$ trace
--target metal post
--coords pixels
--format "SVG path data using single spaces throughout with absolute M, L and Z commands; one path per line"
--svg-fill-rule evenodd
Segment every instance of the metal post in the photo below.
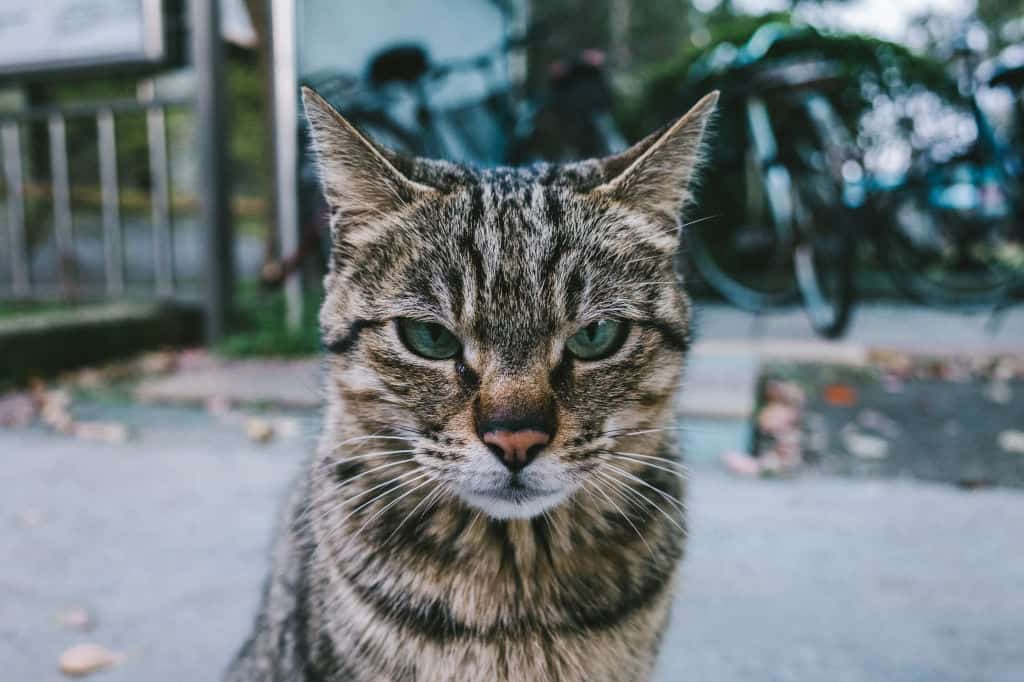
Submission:
M 271 61 L 273 65 L 272 87 L 273 107 L 274 169 L 277 214 L 276 218 L 280 253 L 286 256 L 297 252 L 300 242 L 300 233 L 298 197 L 298 160 L 297 139 L 298 129 L 297 106 L 297 72 L 295 43 L 296 31 L 295 0 L 267 0 L 270 4 Z M 298 329 L 302 322 L 303 296 L 301 270 L 287 277 L 284 284 L 286 305 L 286 326 L 292 330 Z
M 234 277 L 232 220 L 230 206 L 231 186 L 227 153 L 228 131 L 224 96 L 226 89 L 223 61 L 223 47 L 220 35 L 220 3 L 207 0 L 189 0 L 192 56 L 197 82 L 196 112 L 200 167 L 201 221 L 205 231 L 205 279 L 206 337 L 208 342 L 216 342 L 225 336 L 231 303 L 231 294 Z
M 71 205 L 69 171 L 66 144 L 66 129 L 64 116 L 56 112 L 48 118 L 48 130 L 52 184 L 53 210 L 58 270 L 62 292 L 67 297 L 73 292 L 74 262 L 73 223 Z
M 156 295 L 169 298 L 174 293 L 174 245 L 171 220 L 168 154 L 166 134 L 166 114 L 162 105 L 152 104 L 156 94 L 155 82 L 151 79 L 146 79 L 139 85 L 139 99 L 150 104 L 146 111 L 148 150 L 151 184 L 151 214 Z
M 101 188 L 101 207 L 105 252 L 105 275 L 108 295 L 113 298 L 119 297 L 124 291 L 124 257 L 118 180 L 115 124 L 113 112 L 109 110 L 101 110 L 96 116 L 99 153 Z
M 17 121 L 5 121 L 0 132 L 2 137 L 4 173 L 6 178 L 10 256 L 11 260 L 12 290 L 15 297 L 27 297 L 30 292 L 30 281 L 28 255 L 26 249 L 23 176 L 21 159 L 19 127 Z

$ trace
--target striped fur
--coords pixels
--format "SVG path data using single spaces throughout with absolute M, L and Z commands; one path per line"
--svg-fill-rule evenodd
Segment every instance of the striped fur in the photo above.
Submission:
M 401 680 L 628 681 L 648 679 L 668 614 L 676 568 L 684 548 L 683 486 L 672 429 L 672 405 L 689 339 L 689 304 L 674 266 L 681 213 L 715 96 L 706 97 L 684 118 L 617 157 L 562 166 L 476 170 L 435 161 L 403 159 L 373 145 L 308 90 L 305 102 L 321 164 L 323 188 L 333 210 L 333 249 L 320 321 L 325 345 L 326 412 L 320 444 L 293 493 L 278 534 L 270 576 L 253 634 L 229 670 L 228 681 Z M 525 406 L 553 401 L 558 426 L 552 442 L 521 474 L 533 497 L 481 498 L 475 490 L 501 488 L 509 475 L 478 438 L 473 415 L 482 404 Z M 630 333 L 621 350 L 603 361 L 572 360 L 563 347 L 567 337 L 589 322 L 609 318 L 630 321 Z M 464 352 L 452 361 L 425 360 L 403 347 L 394 319 L 411 318 L 443 324 L 463 342 Z

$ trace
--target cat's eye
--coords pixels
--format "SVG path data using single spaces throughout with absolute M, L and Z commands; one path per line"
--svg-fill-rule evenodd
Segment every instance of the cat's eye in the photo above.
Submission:
M 440 324 L 404 318 L 398 318 L 397 323 L 400 338 L 409 350 L 416 354 L 429 359 L 443 360 L 455 357 L 461 349 L 461 344 L 454 334 Z
M 584 327 L 567 339 L 566 346 L 569 352 L 578 359 L 590 361 L 604 359 L 615 353 L 622 345 L 628 334 L 628 322 L 613 320 L 599 320 Z

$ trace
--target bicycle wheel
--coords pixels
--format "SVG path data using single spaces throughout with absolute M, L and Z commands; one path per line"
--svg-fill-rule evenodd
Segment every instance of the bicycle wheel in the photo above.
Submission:
M 891 225 L 880 234 L 880 258 L 896 285 L 910 297 L 926 305 L 969 312 L 989 309 L 1004 300 L 1024 279 L 1024 241 L 1011 216 L 985 219 L 965 217 L 954 212 L 937 210 L 922 189 L 904 192 L 893 201 Z
M 845 332 L 850 320 L 855 295 L 853 278 L 856 244 L 850 211 L 844 201 L 844 181 L 841 169 L 850 158 L 845 132 L 827 99 L 820 94 L 810 93 L 802 98 L 802 109 L 808 120 L 810 137 L 797 140 L 787 161 L 793 176 L 793 216 L 795 239 L 793 254 L 797 282 L 810 323 L 817 333 L 827 338 L 837 338 Z
M 706 283 L 734 305 L 751 313 L 784 306 L 796 301 L 799 295 L 791 254 L 791 242 L 788 227 L 780 225 L 781 215 L 789 211 L 788 198 L 791 192 L 791 179 L 786 168 L 776 163 L 764 168 L 753 150 L 747 150 L 740 173 L 726 169 L 710 173 L 699 209 L 705 216 L 688 222 L 684 227 L 687 254 L 699 275 Z M 741 196 L 737 200 L 737 187 Z
M 803 187 L 794 197 L 796 228 L 799 234 L 798 241 L 794 248 L 794 263 L 797 281 L 808 318 L 815 331 L 826 338 L 838 338 L 845 332 L 851 318 L 854 296 L 853 268 L 856 245 L 847 212 L 838 199 L 836 188 L 824 174 L 812 177 L 798 178 L 796 183 Z

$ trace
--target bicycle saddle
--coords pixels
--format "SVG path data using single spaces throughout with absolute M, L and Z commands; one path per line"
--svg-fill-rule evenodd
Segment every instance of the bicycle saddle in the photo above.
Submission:
M 394 45 L 382 50 L 371 58 L 368 68 L 368 78 L 371 84 L 378 86 L 393 82 L 413 83 L 425 75 L 430 68 L 430 59 L 426 48 L 416 43 Z
M 1020 63 L 1012 66 L 1004 66 L 997 68 L 989 83 L 994 86 L 1007 86 L 1015 90 L 1024 87 L 1024 63 Z

